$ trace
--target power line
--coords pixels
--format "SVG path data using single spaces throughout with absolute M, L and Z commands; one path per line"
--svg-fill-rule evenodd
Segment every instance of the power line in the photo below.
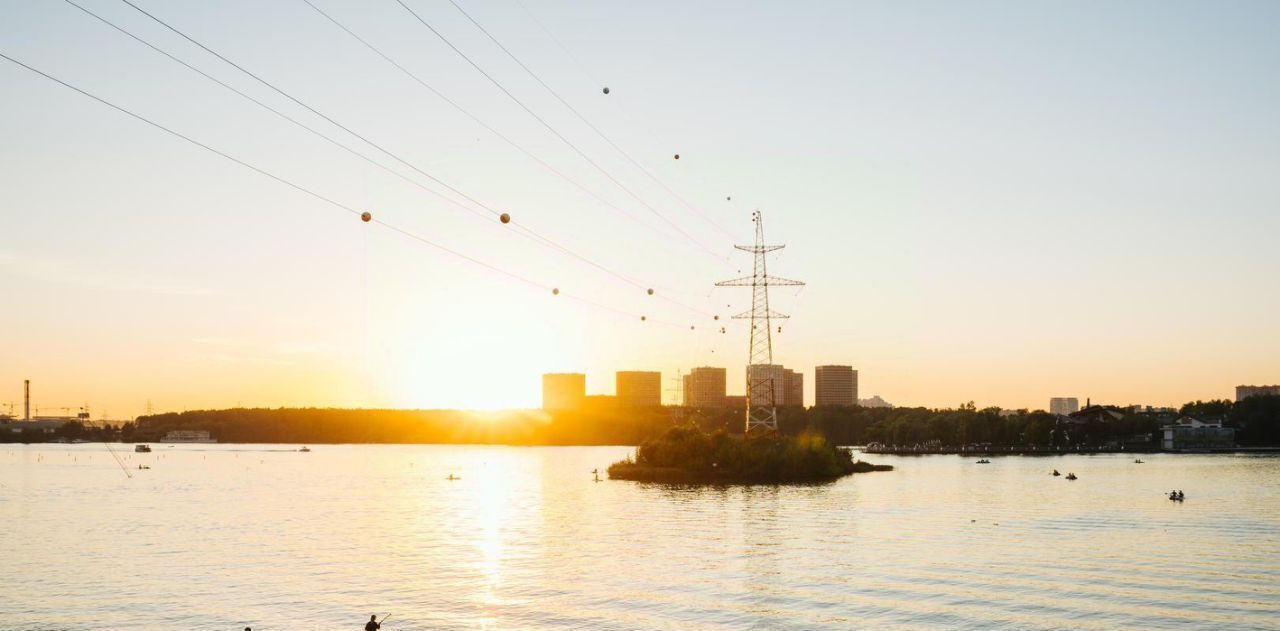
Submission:
M 298 105 L 378 150 L 400 163 L 439 184 L 461 197 L 498 216 L 503 213 L 481 202 L 421 169 L 378 144 L 307 104 L 280 88 L 189 36 L 182 31 L 136 5 L 130 0 L 120 0 L 157 23 L 264 85 Z
M 0 51 L 0 57 L 12 63 L 119 112 L 268 178 L 333 207 L 359 217 L 365 213 L 238 158 L 69 83 L 23 62 Z M 490 271 L 539 289 L 552 291 L 553 295 L 563 296 L 604 310 L 634 318 L 638 315 L 581 297 L 567 294 L 559 289 L 499 267 L 430 240 L 410 231 L 378 219 L 371 218 L 366 220 L 377 224 L 419 242 Z M 656 323 L 682 327 L 678 324 L 655 320 Z M 640 315 L 641 322 L 651 320 L 646 315 Z
M 363 160 L 458 207 L 473 213 L 480 213 L 480 211 L 460 203 L 385 165 L 363 154 L 335 139 L 282 112 L 173 55 L 71 0 L 64 0 L 65 2 L 158 53 L 191 70 L 295 125 Z
M 367 156 L 321 132 L 201 70 L 78 4 L 72 0 L 63 0 L 69 4 L 140 43 L 295 125 L 385 171 L 451 204 L 478 216 L 484 216 L 480 211 L 457 201 Z M 637 281 L 585 258 L 524 226 L 516 224 L 517 233 L 544 246 L 556 249 L 639 288 L 644 289 L 644 285 Z
M 182 31 L 141 8 L 129 0 L 120 0 L 164 27 L 304 108 L 404 165 L 493 214 L 500 217 L 507 215 L 483 203 L 413 164 L 304 102 L 186 34 Z M 527 227 L 521 227 L 530 237 L 638 288 L 649 289 L 644 284 L 581 255 L 554 241 L 541 235 Z M 706 314 L 702 310 L 676 303 L 691 311 Z
M 613 183 L 647 209 L 660 218 L 688 240 L 718 260 L 723 260 L 712 251 L 669 218 L 640 197 L 559 132 L 531 109 L 444 36 L 402 0 L 395 0 L 420 23 L 429 30 L 519 106 L 549 131 Z
M 692 205 L 682 196 L 648 170 L 582 114 L 516 56 L 454 0 L 448 0 L 451 4 L 491 41 L 574 115 L 635 167 L 677 199 L 687 208 L 727 236 L 733 237 L 728 231 L 716 222 Z
M 535 16 L 521 0 L 514 0 L 531 20 L 536 25 L 548 36 L 583 73 L 596 84 L 600 85 L 601 83 L 577 57 Z
M 358 210 L 256 166 L 122 107 L 31 66 L 0 51 L 0 57 L 128 116 L 262 175 L 334 207 L 360 217 L 363 211 Z M 545 285 L 487 263 L 416 235 L 414 238 L 435 248 L 498 273 L 542 289 L 552 289 Z M 396 228 L 400 233 L 409 234 L 406 230 Z M 391 226 L 379 220 L 379 225 Z
M 620 212 L 643 226 L 650 226 L 628 211 L 615 205 L 558 169 L 496 129 L 481 119 L 384 52 L 331 15 L 317 6 L 310 0 L 301 0 L 307 5 L 337 27 L 418 84 L 491 133 L 501 140 L 530 158 L 549 171 L 603 204 Z

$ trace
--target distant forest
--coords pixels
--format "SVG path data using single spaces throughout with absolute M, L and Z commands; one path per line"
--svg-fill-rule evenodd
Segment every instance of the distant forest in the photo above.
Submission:
M 49 438 L 119 439 L 129 442 L 157 441 L 171 430 L 207 430 L 220 442 L 321 444 L 325 443 L 434 443 L 544 445 L 635 445 L 676 425 L 694 424 L 708 431 L 720 429 L 741 433 L 743 424 L 743 410 L 667 408 L 609 409 L 550 412 L 539 411 L 475 412 L 444 410 L 384 410 L 305 408 L 197 410 L 145 416 L 119 427 L 102 430 L 70 423 Z M 813 408 L 778 408 L 780 431 L 793 436 L 807 430 L 820 432 L 837 445 L 860 445 L 876 442 L 901 445 L 935 442 L 948 446 L 982 443 L 997 445 L 1053 445 L 1063 440 L 1058 419 L 1047 412 L 1030 410 L 1002 416 L 998 408 L 979 409 L 969 402 L 953 409 L 833 407 Z M 1237 428 L 1236 441 L 1242 445 L 1280 445 L 1280 396 L 1257 396 L 1235 403 L 1228 401 L 1193 402 L 1183 406 L 1180 413 L 1220 419 Z M 1092 421 L 1069 427 L 1071 444 L 1100 445 L 1148 434 L 1157 441 L 1160 426 L 1172 420 L 1170 415 L 1124 413 L 1120 418 Z M 0 432 L 0 441 L 24 440 L 21 436 Z

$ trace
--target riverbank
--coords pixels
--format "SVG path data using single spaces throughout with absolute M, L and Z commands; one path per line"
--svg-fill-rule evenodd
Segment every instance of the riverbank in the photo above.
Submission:
M 985 456 L 1055 456 L 1105 454 L 1181 454 L 1280 453 L 1280 446 L 1241 446 L 1226 448 L 1194 448 L 1170 450 L 1155 448 L 1078 448 L 1074 449 L 1026 448 L 998 448 L 918 447 L 867 446 L 860 449 L 862 453 L 888 455 L 960 455 L 980 457 Z

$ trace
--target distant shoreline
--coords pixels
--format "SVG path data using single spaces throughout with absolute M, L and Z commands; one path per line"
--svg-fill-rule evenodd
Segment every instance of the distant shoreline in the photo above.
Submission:
M 99 426 L 73 421 L 56 426 L 18 422 L 0 423 L 0 443 L 85 440 L 153 443 L 200 434 L 224 443 L 299 445 L 312 444 L 454 444 L 519 445 L 639 445 L 675 427 L 693 426 L 705 432 L 722 431 L 740 436 L 743 428 L 742 410 L 727 408 L 630 407 L 591 405 L 576 410 L 522 410 L 490 413 L 438 410 L 307 408 L 238 408 L 149 415 L 117 426 Z M 831 407 L 783 407 L 777 409 L 777 428 L 782 435 L 818 434 L 834 445 L 863 445 L 868 454 L 1049 455 L 1064 453 L 1167 453 L 1163 439 L 1169 424 L 1187 419 L 1184 424 L 1213 428 L 1213 436 L 1200 436 L 1200 430 L 1190 430 L 1173 444 L 1185 453 L 1267 453 L 1280 448 L 1280 396 L 1252 396 L 1240 402 L 1192 402 L 1181 413 L 1139 413 L 1095 404 L 1086 416 L 1063 417 L 1040 411 L 1020 411 L 1011 415 L 996 408 L 979 409 L 970 403 L 951 409 Z
M 1242 446 L 1230 448 L 1215 448 L 1166 450 L 1152 449 L 1081 449 L 1077 450 L 1017 449 L 960 450 L 943 448 L 911 450 L 907 449 L 869 449 L 862 445 L 836 445 L 843 448 L 856 449 L 861 453 L 872 455 L 917 456 L 939 455 L 985 457 L 1015 456 L 1048 457 L 1075 455 L 1161 455 L 1262 454 L 1280 454 L 1280 446 Z M 417 442 L 367 441 L 345 442 L 303 441 L 255 441 L 201 442 L 165 442 L 152 440 L 118 441 L 89 440 L 75 441 L 53 438 L 49 440 L 7 441 L 0 444 L 19 445 L 68 445 L 91 444 L 132 445 L 142 444 L 171 446 L 240 446 L 245 445 L 300 446 L 364 446 L 368 445 L 409 446 L 437 445 L 442 446 L 529 447 L 594 447 L 637 448 L 640 443 L 562 442 L 548 443 L 518 442 L 461 442 L 439 441 Z
M 881 455 L 915 456 L 922 455 L 1000 456 L 1041 456 L 1046 457 L 1070 455 L 1127 454 L 1145 455 L 1164 454 L 1191 454 L 1248 453 L 1280 453 L 1280 446 L 1241 446 L 1229 448 L 1206 448 L 1169 450 L 1157 449 L 1084 449 L 1062 450 L 1038 449 L 978 449 L 962 450 L 955 448 L 917 449 L 861 449 L 862 453 Z

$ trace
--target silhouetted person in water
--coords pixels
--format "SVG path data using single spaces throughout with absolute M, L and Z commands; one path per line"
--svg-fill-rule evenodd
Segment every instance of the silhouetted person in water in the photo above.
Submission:
M 364 627 L 365 631 L 378 631 L 381 627 L 380 623 L 376 622 L 376 615 L 371 615 L 370 620 Z

